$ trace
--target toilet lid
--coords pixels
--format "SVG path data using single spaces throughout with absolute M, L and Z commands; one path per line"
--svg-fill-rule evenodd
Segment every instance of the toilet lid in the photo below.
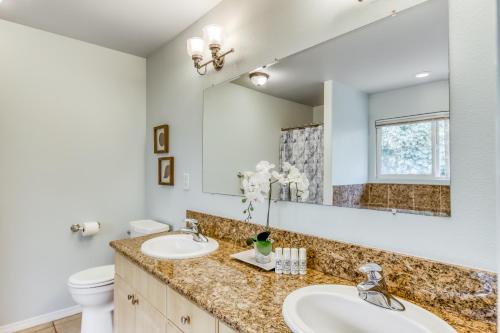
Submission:
M 158 221 L 150 220 L 139 220 L 135 221 L 130 221 L 129 223 L 131 230 L 144 235 L 145 235 L 167 231 L 169 231 L 169 225 L 157 222 Z
M 68 281 L 68 285 L 77 288 L 89 288 L 107 285 L 114 283 L 115 265 L 107 265 L 105 266 L 100 266 L 84 270 L 74 274 L 69 277 Z

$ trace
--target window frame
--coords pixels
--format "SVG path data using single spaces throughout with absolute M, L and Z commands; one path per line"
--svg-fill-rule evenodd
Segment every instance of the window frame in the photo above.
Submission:
M 439 162 L 438 130 L 437 121 L 446 119 L 449 123 L 449 111 L 440 111 L 426 114 L 422 114 L 411 116 L 383 119 L 375 121 L 376 145 L 376 179 L 378 182 L 387 181 L 393 181 L 415 183 L 425 181 L 426 183 L 437 184 L 450 184 L 450 153 L 448 150 L 448 158 L 447 169 L 448 177 L 439 176 L 440 167 Z M 382 138 L 381 137 L 382 133 L 381 128 L 387 126 L 396 126 L 400 124 L 418 123 L 419 122 L 431 122 L 432 148 L 432 174 L 423 174 L 419 175 L 415 174 L 382 174 L 381 172 L 382 144 L 381 146 Z

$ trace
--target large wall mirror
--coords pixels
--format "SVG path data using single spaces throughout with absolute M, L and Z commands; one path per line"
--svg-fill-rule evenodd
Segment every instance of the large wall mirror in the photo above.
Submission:
M 247 170 L 254 170 L 257 162 L 264 160 L 274 163 L 279 171 L 293 165 L 308 179 L 307 200 L 302 200 L 284 185 L 276 184 L 279 188 L 273 191 L 277 199 L 353 208 L 385 210 L 395 212 L 443 216 L 450 216 L 449 66 L 448 61 L 448 4 L 446 0 L 430 0 L 421 4 L 283 59 L 275 63 L 242 75 L 235 79 L 206 89 L 204 95 L 203 134 L 203 188 L 205 192 L 233 195 L 241 195 L 241 183 L 238 175 Z

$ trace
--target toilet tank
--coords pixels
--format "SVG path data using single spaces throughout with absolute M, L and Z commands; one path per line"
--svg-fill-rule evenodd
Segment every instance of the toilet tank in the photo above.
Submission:
M 135 221 L 129 221 L 129 234 L 130 238 L 138 237 L 150 234 L 169 231 L 170 228 L 168 224 L 161 223 L 157 221 L 151 220 L 139 220 Z

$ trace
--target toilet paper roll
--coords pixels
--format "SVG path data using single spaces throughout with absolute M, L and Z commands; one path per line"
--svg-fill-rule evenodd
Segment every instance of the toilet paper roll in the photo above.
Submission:
M 100 225 L 99 223 L 95 221 L 90 221 L 92 222 L 87 222 L 83 223 L 83 225 L 82 236 L 87 237 L 85 236 L 90 236 L 96 234 L 100 229 Z

